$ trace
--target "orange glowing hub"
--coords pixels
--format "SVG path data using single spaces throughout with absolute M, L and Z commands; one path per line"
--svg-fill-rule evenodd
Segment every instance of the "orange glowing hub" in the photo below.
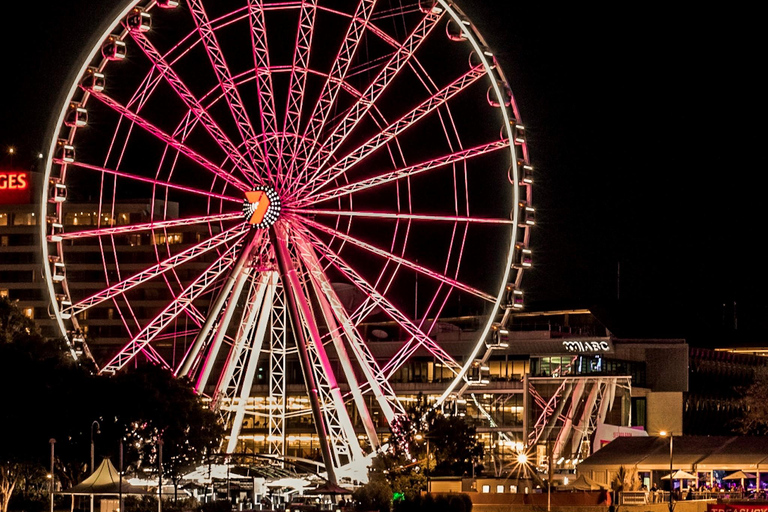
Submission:
M 243 209 L 244 216 L 247 222 L 257 228 L 267 228 L 273 225 L 278 219 L 281 207 L 280 204 L 280 199 L 274 189 L 268 186 L 258 186 L 252 191 L 245 192 L 245 199 Z

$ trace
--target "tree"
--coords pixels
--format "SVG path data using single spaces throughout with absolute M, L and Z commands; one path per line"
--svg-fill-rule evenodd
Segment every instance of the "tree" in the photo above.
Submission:
M 455 476 L 478 475 L 482 470 L 482 465 L 478 464 L 483 452 L 483 445 L 477 440 L 475 427 L 470 425 L 462 416 L 445 414 L 425 404 L 423 399 L 419 399 L 414 407 L 408 411 L 408 416 L 393 433 L 390 441 L 397 456 L 411 458 L 424 462 L 423 466 L 434 476 Z
M 25 317 L 14 303 L 5 298 L 0 298 L 0 386 L 5 390 L 3 405 L 0 409 L 0 422 L 3 426 L 3 434 L 0 438 L 0 512 L 6 512 L 11 497 L 19 484 L 23 482 L 25 493 L 34 487 L 35 476 L 44 478 L 46 463 L 49 458 L 49 438 L 64 440 L 70 435 L 64 424 L 77 411 L 76 390 L 89 376 L 75 365 L 67 356 L 61 341 L 44 341 L 31 320 Z
M 124 462 L 134 470 L 156 472 L 158 460 L 157 439 L 163 439 L 163 473 L 177 485 L 184 469 L 203 462 L 207 454 L 218 447 L 223 431 L 216 414 L 206 408 L 188 381 L 175 378 L 171 372 L 156 366 L 142 366 L 110 377 L 95 375 L 75 363 L 61 340 L 45 341 L 39 336 L 33 323 L 21 314 L 15 304 L 0 298 L 0 386 L 7 390 L 0 417 L 4 435 L 0 439 L 0 512 L 7 512 L 8 503 L 17 486 L 31 475 L 45 475 L 50 456 L 49 439 L 55 437 L 55 477 L 66 488 L 85 477 L 90 457 L 90 429 L 94 420 L 100 423 L 97 453 L 110 456 L 116 464 L 120 439 L 124 439 Z
M 768 434 L 768 367 L 764 366 L 755 369 L 754 379 L 751 385 L 738 389 L 742 393 L 739 403 L 743 414 L 734 421 L 735 426 L 734 431 L 741 434 L 750 435 L 764 435 Z
M 120 399 L 112 401 L 114 417 L 118 419 L 114 427 L 119 429 L 122 425 L 131 460 L 135 469 L 156 473 L 159 459 L 158 440 L 163 440 L 162 454 L 163 472 L 177 487 L 185 471 L 204 462 L 207 455 L 217 449 L 222 438 L 223 429 L 215 413 L 206 408 L 188 380 L 174 377 L 170 371 L 157 366 L 143 366 L 117 376 L 114 383 L 114 394 Z

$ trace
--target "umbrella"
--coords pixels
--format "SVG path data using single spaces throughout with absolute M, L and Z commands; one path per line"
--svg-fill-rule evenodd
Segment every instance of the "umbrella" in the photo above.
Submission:
M 678 470 L 672 474 L 672 478 L 676 480 L 696 480 L 698 476 L 692 475 L 692 474 L 682 470 Z M 670 479 L 670 475 L 662 476 L 662 479 Z
M 752 479 L 757 478 L 755 474 L 746 473 L 740 470 L 727 476 L 722 479 L 727 480 L 735 480 Z
M 752 479 L 757 478 L 755 474 L 746 473 L 741 470 L 738 471 L 723 478 L 723 480 L 740 480 L 741 487 L 744 487 L 744 479 Z
M 306 490 L 303 494 L 316 495 L 352 495 L 353 491 L 332 483 L 326 481 L 326 483 L 314 489 Z
M 582 490 L 586 491 L 591 490 L 601 490 L 606 489 L 606 485 L 597 482 L 589 478 L 584 475 L 579 475 L 576 479 L 566 485 L 560 486 L 556 489 L 567 490 Z

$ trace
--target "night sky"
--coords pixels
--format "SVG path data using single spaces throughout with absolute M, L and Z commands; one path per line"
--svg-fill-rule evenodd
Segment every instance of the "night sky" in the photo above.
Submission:
M 550 3 L 468 0 L 457 2 L 480 29 L 497 56 L 511 84 L 527 130 L 531 160 L 536 169 L 534 197 L 538 220 L 532 239 L 535 267 L 523 280 L 530 307 L 596 307 L 619 336 L 686 337 L 694 344 L 707 346 L 761 342 L 768 312 L 768 300 L 764 297 L 768 276 L 763 257 L 765 157 L 758 152 L 764 132 L 764 38 L 755 12 L 671 10 L 646 3 L 619 5 L 609 10 L 571 7 L 562 10 Z M 10 165 L 5 149 L 13 144 L 19 153 L 13 163 L 29 166 L 34 154 L 43 150 L 45 128 L 69 74 L 114 4 L 92 0 L 68 2 L 17 2 L 4 7 L 3 54 L 3 100 L 0 104 L 0 141 L 3 169 Z

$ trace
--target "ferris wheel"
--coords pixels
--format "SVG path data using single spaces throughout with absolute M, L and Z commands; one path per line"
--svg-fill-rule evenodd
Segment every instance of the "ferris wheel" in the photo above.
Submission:
M 521 277 L 530 264 L 529 233 L 535 217 L 531 202 L 532 175 L 524 129 L 508 83 L 485 40 L 457 5 L 445 0 L 230 0 L 139 0 L 124 6 L 90 50 L 69 90 L 51 138 L 42 203 L 45 270 L 53 314 L 75 357 L 85 358 L 101 373 L 114 373 L 144 358 L 189 379 L 226 419 L 230 434 L 224 450 L 234 451 L 245 417 L 257 414 L 268 427 L 268 452 L 285 453 L 287 419 L 301 415 L 312 419 L 329 477 L 381 447 L 374 414 L 394 426 L 404 411 L 391 380 L 417 354 L 428 354 L 444 372 L 437 405 L 482 380 L 478 368 L 502 339 L 509 312 L 522 306 Z M 477 313 L 484 320 L 460 355 L 440 345 L 438 318 Z M 306 399 L 287 405 L 290 360 L 297 360 Z M 247 406 L 260 377 L 263 381 L 265 407 L 256 412 Z M 99 323 L 112 325 L 109 337 L 122 343 L 103 343 Z M 386 328 L 369 329 L 372 324 L 395 326 L 388 339 Z

